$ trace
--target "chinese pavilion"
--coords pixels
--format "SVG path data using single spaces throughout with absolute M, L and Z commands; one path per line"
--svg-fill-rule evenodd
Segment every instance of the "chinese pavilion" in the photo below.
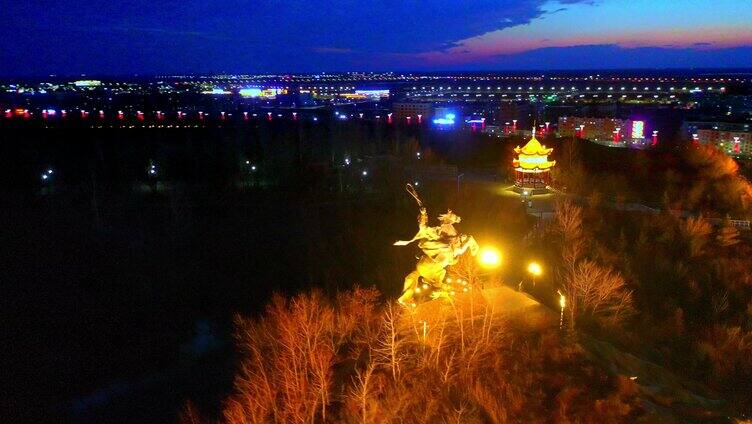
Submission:
M 552 180 L 550 171 L 557 161 L 549 161 L 548 156 L 553 150 L 553 148 L 547 148 L 538 141 L 535 136 L 535 126 L 532 133 L 532 138 L 521 148 L 518 146 L 514 149 L 518 156 L 512 163 L 515 170 L 515 191 L 520 192 L 526 192 L 526 194 L 541 194 L 547 192 Z

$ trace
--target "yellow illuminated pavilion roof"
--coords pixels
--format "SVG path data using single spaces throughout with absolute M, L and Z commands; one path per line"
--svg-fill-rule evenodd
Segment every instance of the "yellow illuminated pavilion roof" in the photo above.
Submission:
M 518 145 L 515 149 L 515 152 L 519 154 L 530 155 L 530 156 L 537 155 L 541 155 L 545 156 L 549 154 L 553 151 L 553 148 L 547 148 L 538 141 L 534 134 L 530 141 L 521 148 Z
M 517 170 L 522 171 L 540 172 L 541 171 L 548 170 L 556 164 L 556 161 L 549 161 L 548 156 L 553 150 L 553 148 L 547 148 L 538 141 L 535 137 L 535 133 L 533 130 L 533 135 L 530 141 L 521 148 L 518 146 L 514 149 L 518 156 L 519 157 L 513 160 L 513 165 Z

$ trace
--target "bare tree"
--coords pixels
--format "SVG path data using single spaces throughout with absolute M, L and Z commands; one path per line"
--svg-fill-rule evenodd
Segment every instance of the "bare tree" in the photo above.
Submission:
M 695 218 L 688 218 L 682 226 L 683 232 L 689 243 L 690 257 L 696 257 L 701 255 L 705 250 L 705 248 L 709 240 L 709 237 L 712 232 L 712 227 L 706 220 L 701 217 Z
M 616 271 L 587 259 L 578 263 L 571 278 L 566 281 L 566 290 L 569 301 L 569 308 L 571 324 L 574 327 L 577 316 L 587 315 L 599 320 L 615 324 L 634 311 L 632 291 L 627 289 L 624 278 Z
M 382 326 L 381 333 L 377 341 L 377 345 L 373 352 L 376 362 L 385 364 L 390 369 L 393 379 L 398 380 L 400 373 L 400 367 L 405 355 L 402 351 L 403 342 L 400 335 L 399 324 L 399 320 L 401 313 L 401 308 L 394 308 L 393 303 L 389 302 L 383 311 Z
M 367 424 L 369 421 L 369 405 L 373 390 L 373 378 L 376 365 L 373 361 L 369 361 L 364 370 L 356 369 L 354 378 L 352 376 L 352 386 L 348 394 L 348 398 L 358 406 L 360 421 L 361 424 Z
M 564 200 L 556 204 L 555 213 L 555 226 L 556 232 L 561 236 L 562 259 L 565 270 L 565 274 L 572 275 L 575 269 L 577 262 L 582 258 L 585 248 L 585 239 L 582 226 L 583 221 L 582 212 L 582 208 L 578 206 L 569 200 Z

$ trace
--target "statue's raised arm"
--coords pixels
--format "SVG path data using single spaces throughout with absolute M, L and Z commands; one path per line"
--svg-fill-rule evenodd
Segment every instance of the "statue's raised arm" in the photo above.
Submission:
M 428 216 L 425 207 L 421 207 L 420 214 L 418 218 L 418 222 L 419 230 L 413 238 L 409 240 L 401 240 L 394 243 L 395 246 L 404 246 L 409 244 L 415 241 L 426 238 L 426 229 L 430 227 L 427 226 L 428 220 Z

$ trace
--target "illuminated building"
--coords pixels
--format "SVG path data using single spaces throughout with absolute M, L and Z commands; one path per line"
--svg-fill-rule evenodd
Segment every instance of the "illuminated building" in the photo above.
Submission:
M 711 129 L 701 129 L 697 131 L 697 140 L 701 144 L 716 146 L 720 150 L 732 156 L 743 156 L 752 157 L 752 132 L 748 131 L 730 131 Z
M 553 148 L 548 148 L 540 143 L 535 136 L 535 130 L 533 129 L 532 138 L 521 149 L 518 145 L 515 150 L 518 156 L 512 163 L 515 170 L 515 191 L 526 195 L 541 194 L 546 192 L 552 181 L 550 171 L 557 162 L 548 160 L 548 156 L 553 150 Z
M 456 116 L 453 114 L 448 114 L 443 117 L 439 118 L 435 118 L 433 121 L 434 124 L 441 125 L 454 125 Z
M 263 91 L 259 88 L 244 88 L 239 90 L 239 94 L 243 97 L 261 97 Z
M 79 87 L 97 87 L 102 85 L 102 82 L 98 80 L 79 80 L 73 82 L 74 86 Z
M 433 106 L 431 103 L 413 102 L 399 102 L 393 104 L 392 111 L 396 122 L 401 123 L 406 122 L 409 116 L 412 120 L 416 120 L 418 115 L 420 115 L 424 117 L 431 116 L 433 112 Z
M 559 118 L 557 134 L 561 137 L 575 137 L 613 146 L 626 147 L 630 144 L 641 144 L 645 141 L 646 127 L 645 122 L 641 120 L 634 120 L 610 118 L 593 118 L 583 117 L 565 116 Z
M 202 91 L 202 94 L 219 95 L 224 95 L 231 94 L 231 92 L 226 90 L 222 88 L 213 88 L 211 89 Z
M 374 100 L 379 100 L 383 98 L 388 98 L 390 95 L 390 91 L 387 89 L 379 89 L 375 90 L 355 90 L 355 95 L 361 95 L 369 99 Z

